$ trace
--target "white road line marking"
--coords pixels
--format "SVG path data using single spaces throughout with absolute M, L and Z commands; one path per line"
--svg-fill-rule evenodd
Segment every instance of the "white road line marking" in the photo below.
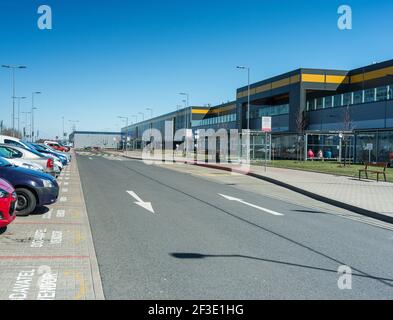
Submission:
M 60 200 L 60 202 L 67 202 L 67 197 L 61 197 Z
M 228 196 L 222 194 L 218 194 L 221 196 L 230 201 L 235 201 L 246 205 L 273 215 L 278 216 L 284 216 L 283 214 L 276 212 L 272 210 L 261 207 L 244 201 L 241 199 L 236 198 Z
M 133 198 L 138 201 L 134 202 L 134 203 L 143 208 L 153 213 L 155 213 L 155 212 L 152 206 L 151 202 L 144 202 L 135 192 L 131 191 L 126 191 L 127 193 L 133 197 Z
M 69 184 L 69 182 L 64 182 L 64 186 L 68 186 Z
M 64 188 L 63 187 L 62 192 L 67 193 L 68 192 L 68 188 Z

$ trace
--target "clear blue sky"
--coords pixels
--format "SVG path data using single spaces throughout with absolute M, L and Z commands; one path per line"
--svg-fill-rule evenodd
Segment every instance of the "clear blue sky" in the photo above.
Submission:
M 246 74 L 236 69 L 236 65 L 242 64 L 251 66 L 253 82 L 301 67 L 347 69 L 359 67 L 378 61 L 393 59 L 393 2 L 389 0 L 324 1 L 202 0 L 153 0 L 149 1 L 113 0 L 50 0 L 40 1 L 18 0 L 2 0 L 0 4 L 0 64 L 25 64 L 29 68 L 17 72 L 17 94 L 30 96 L 32 91 L 42 91 L 44 95 L 37 97 L 37 122 L 41 135 L 49 138 L 62 133 L 62 116 L 66 117 L 66 132 L 70 130 L 69 120 L 80 120 L 78 130 L 119 130 L 122 124 L 117 115 L 134 115 L 152 106 L 156 115 L 175 110 L 182 99 L 177 93 L 183 91 L 189 92 L 191 105 L 215 104 L 234 99 L 236 88 L 246 84 Z M 11 80 L 9 70 L 0 69 L 0 118 L 9 126 L 11 115 Z M 337 27 L 337 8 L 342 4 L 350 4 L 353 10 L 353 31 L 340 31 Z M 53 11 L 53 31 L 42 31 L 37 28 L 37 7 L 42 4 L 49 4 Z M 30 99 L 21 105 L 24 111 L 32 105 Z

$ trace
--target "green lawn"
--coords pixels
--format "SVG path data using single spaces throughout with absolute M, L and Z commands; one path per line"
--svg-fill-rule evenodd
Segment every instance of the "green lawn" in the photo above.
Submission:
M 302 161 L 284 160 L 275 160 L 268 164 L 269 166 L 281 168 L 297 169 L 307 171 L 312 171 L 316 172 L 327 173 L 337 175 L 354 177 L 358 178 L 359 169 L 364 169 L 364 165 L 352 165 L 344 167 L 339 165 L 337 162 L 308 161 L 306 162 Z M 388 168 L 386 172 L 388 181 L 393 182 L 393 168 Z M 376 174 L 370 174 L 368 178 L 376 180 Z M 259 161 L 254 164 L 260 165 L 264 165 L 264 161 Z M 383 176 L 380 176 L 380 179 L 383 179 Z M 363 173 L 362 177 L 366 178 Z M 380 170 L 379 167 L 375 169 Z

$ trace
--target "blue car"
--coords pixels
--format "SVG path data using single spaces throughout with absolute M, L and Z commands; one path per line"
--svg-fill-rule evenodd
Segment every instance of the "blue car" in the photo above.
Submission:
M 19 167 L 15 167 L 6 160 L 0 157 L 0 178 L 7 180 L 14 188 L 17 194 L 17 204 L 16 211 L 18 216 L 27 216 L 33 212 L 38 207 L 55 203 L 57 201 L 59 193 L 59 187 L 55 178 L 47 174 Z
M 53 152 L 46 148 L 40 145 L 32 143 L 27 142 L 23 142 L 26 144 L 32 149 L 41 153 L 45 155 L 49 155 L 55 157 L 65 166 L 68 164 L 68 160 L 67 157 L 61 154 L 54 152 Z

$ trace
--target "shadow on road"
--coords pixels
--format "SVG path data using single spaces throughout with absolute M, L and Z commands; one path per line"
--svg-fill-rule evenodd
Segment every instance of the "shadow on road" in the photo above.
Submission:
M 4 228 L 0 228 L 0 235 L 4 234 L 7 230 L 7 227 L 2 227 Z
M 284 261 L 265 259 L 257 257 L 242 255 L 238 255 L 234 254 L 230 255 L 217 255 L 194 253 L 170 253 L 170 257 L 171 256 L 178 259 L 194 259 L 217 258 L 238 258 L 249 259 L 266 262 L 271 263 L 279 264 L 293 267 L 297 267 L 315 270 L 334 273 L 337 274 L 338 272 L 337 270 L 318 267 L 307 265 L 298 264 Z M 365 278 L 382 281 L 386 281 L 393 282 L 393 279 L 385 278 L 362 274 L 357 273 L 353 273 L 352 276 L 355 276 Z M 393 286 L 391 283 L 387 285 Z

